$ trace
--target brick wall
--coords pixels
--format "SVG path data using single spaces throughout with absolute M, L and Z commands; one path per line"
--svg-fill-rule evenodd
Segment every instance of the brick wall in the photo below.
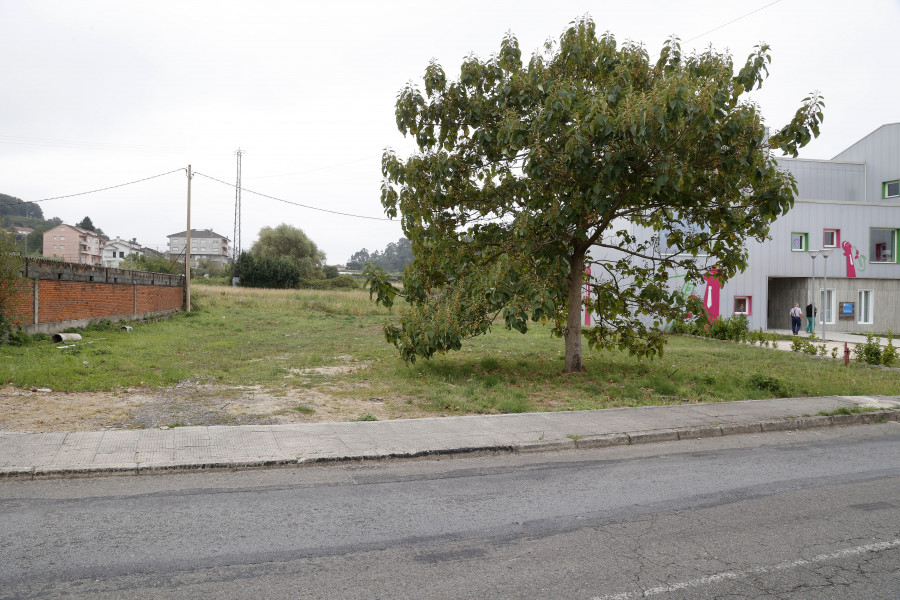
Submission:
M 73 326 L 82 326 L 101 319 L 125 320 L 143 318 L 173 312 L 182 307 L 184 295 L 183 276 L 140 272 L 37 259 L 25 259 L 21 273 L 21 277 L 14 285 L 15 292 L 5 311 L 13 323 L 21 326 L 28 333 L 42 332 L 49 333 Z M 37 289 L 37 303 L 34 295 Z

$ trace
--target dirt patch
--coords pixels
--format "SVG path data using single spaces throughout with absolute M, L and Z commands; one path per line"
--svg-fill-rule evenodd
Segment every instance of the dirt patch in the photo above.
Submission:
M 0 430 L 23 432 L 52 432 L 165 427 L 195 425 L 228 425 L 275 424 L 350 421 L 367 414 L 381 420 L 430 416 L 413 402 L 400 398 L 369 398 L 362 389 L 355 397 L 333 396 L 315 389 L 285 388 L 275 391 L 252 387 L 233 387 L 210 385 L 197 382 L 184 382 L 176 386 L 165 388 L 129 388 L 111 392 L 67 392 L 24 390 L 10 386 L 0 387 Z

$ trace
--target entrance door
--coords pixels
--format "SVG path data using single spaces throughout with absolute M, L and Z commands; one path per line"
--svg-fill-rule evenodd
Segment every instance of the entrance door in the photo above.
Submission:
M 836 311 L 835 302 L 835 289 L 830 289 L 820 290 L 820 302 L 819 321 L 820 325 L 823 321 L 827 324 L 834 324 Z

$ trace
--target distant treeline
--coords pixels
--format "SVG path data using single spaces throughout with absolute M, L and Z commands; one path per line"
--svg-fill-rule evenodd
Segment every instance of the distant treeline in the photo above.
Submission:
M 365 248 L 358 251 L 349 258 L 346 265 L 349 270 L 361 270 L 368 264 L 372 264 L 388 272 L 397 273 L 403 271 L 404 267 L 413 260 L 413 255 L 410 242 L 407 238 L 403 237 L 396 242 L 389 243 L 383 251 L 375 251 L 371 253 Z

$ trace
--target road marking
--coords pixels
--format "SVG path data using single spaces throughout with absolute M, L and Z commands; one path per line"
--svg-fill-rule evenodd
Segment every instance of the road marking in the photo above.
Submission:
M 894 548 L 900 547 L 900 538 L 891 541 L 858 546 L 827 554 L 821 554 L 809 559 L 801 559 L 769 566 L 754 567 L 746 570 L 723 572 L 674 584 L 656 587 L 645 590 L 593 597 L 591 600 L 629 600 L 633 598 L 645 598 L 661 594 L 714 584 L 724 581 L 737 579 L 748 576 L 783 571 L 833 560 L 873 552 L 878 552 Z

